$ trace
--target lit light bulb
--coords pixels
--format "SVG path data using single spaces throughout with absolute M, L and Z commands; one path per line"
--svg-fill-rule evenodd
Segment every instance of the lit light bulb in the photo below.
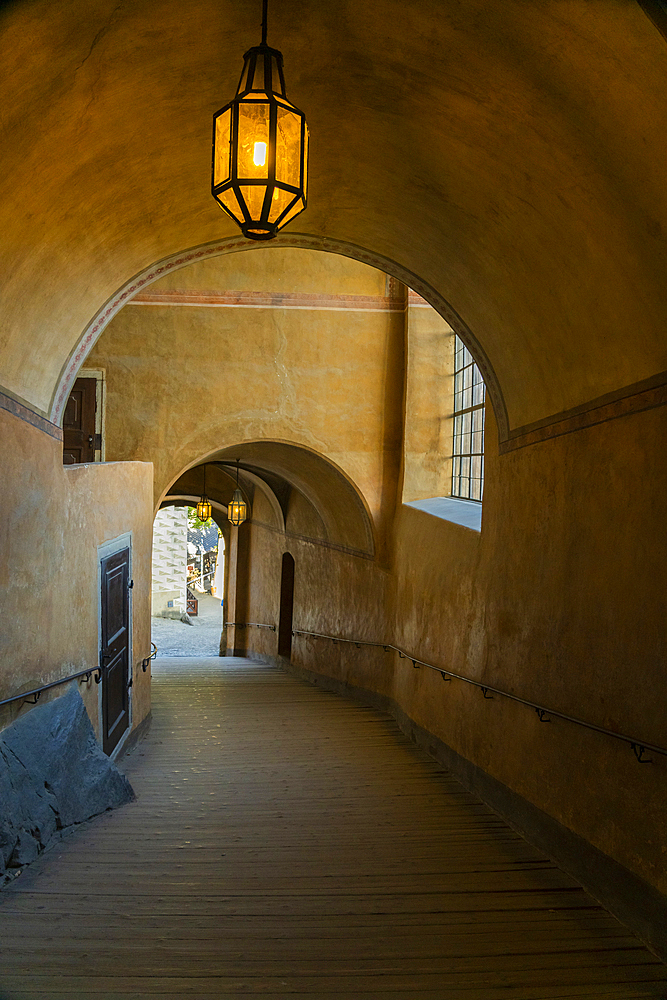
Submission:
M 264 166 L 266 162 L 266 158 L 267 144 L 264 142 L 254 142 L 253 163 L 257 166 Z

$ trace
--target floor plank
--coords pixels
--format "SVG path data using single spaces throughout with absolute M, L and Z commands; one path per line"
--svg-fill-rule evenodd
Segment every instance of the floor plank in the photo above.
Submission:
M 276 669 L 248 661 L 216 658 L 157 661 L 153 684 L 153 723 L 148 737 L 123 761 L 138 801 L 85 824 L 42 857 L 0 894 L 0 1000 L 84 998 L 111 1000 L 157 996 L 210 998 L 257 997 L 339 998 L 343 1000 L 579 1000 L 667 997 L 667 969 L 568 877 L 466 791 L 441 766 L 411 744 L 388 717 L 302 683 Z

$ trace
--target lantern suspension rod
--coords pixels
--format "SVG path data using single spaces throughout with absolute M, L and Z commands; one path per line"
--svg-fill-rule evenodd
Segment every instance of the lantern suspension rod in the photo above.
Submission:
M 263 7 L 262 30 L 262 45 L 267 45 L 267 27 L 268 13 L 267 15 L 268 7 L 268 0 L 263 0 Z

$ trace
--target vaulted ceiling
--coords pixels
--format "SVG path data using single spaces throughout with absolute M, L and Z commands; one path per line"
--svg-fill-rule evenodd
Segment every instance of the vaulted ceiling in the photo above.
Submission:
M 667 43 L 636 0 L 409 0 L 271 0 L 268 41 L 284 52 L 288 96 L 306 112 L 312 135 L 309 207 L 290 228 L 314 246 L 383 257 L 448 303 L 482 346 L 501 386 L 511 428 L 529 425 L 667 371 L 667 253 Z M 229 239 L 238 251 L 237 234 L 209 194 L 211 117 L 234 94 L 245 50 L 259 39 L 260 3 L 225 0 L 62 0 L 15 0 L 0 8 L 0 63 L 2 70 L 0 205 L 0 389 L 42 414 L 53 415 L 54 396 L 68 364 L 83 361 L 82 337 L 99 311 L 132 276 L 187 248 Z

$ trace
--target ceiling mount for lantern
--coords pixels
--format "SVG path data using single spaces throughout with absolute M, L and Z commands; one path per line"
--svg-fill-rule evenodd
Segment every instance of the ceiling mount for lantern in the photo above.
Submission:
M 198 519 L 202 522 L 206 522 L 210 519 L 212 512 L 212 507 L 206 495 L 206 465 L 204 465 L 204 489 L 203 494 L 199 502 L 198 502 L 196 510 Z
M 247 517 L 247 506 L 239 487 L 239 459 L 237 459 L 237 487 L 234 492 L 232 500 L 228 507 L 228 518 L 231 523 L 237 527 L 245 521 Z
M 246 237 L 256 240 L 268 240 L 305 208 L 307 200 L 308 132 L 304 114 L 286 99 L 282 53 L 266 45 L 268 0 L 263 0 L 262 43 L 245 52 L 243 70 L 235 98 L 215 114 L 213 125 L 212 195 L 241 228 Z

